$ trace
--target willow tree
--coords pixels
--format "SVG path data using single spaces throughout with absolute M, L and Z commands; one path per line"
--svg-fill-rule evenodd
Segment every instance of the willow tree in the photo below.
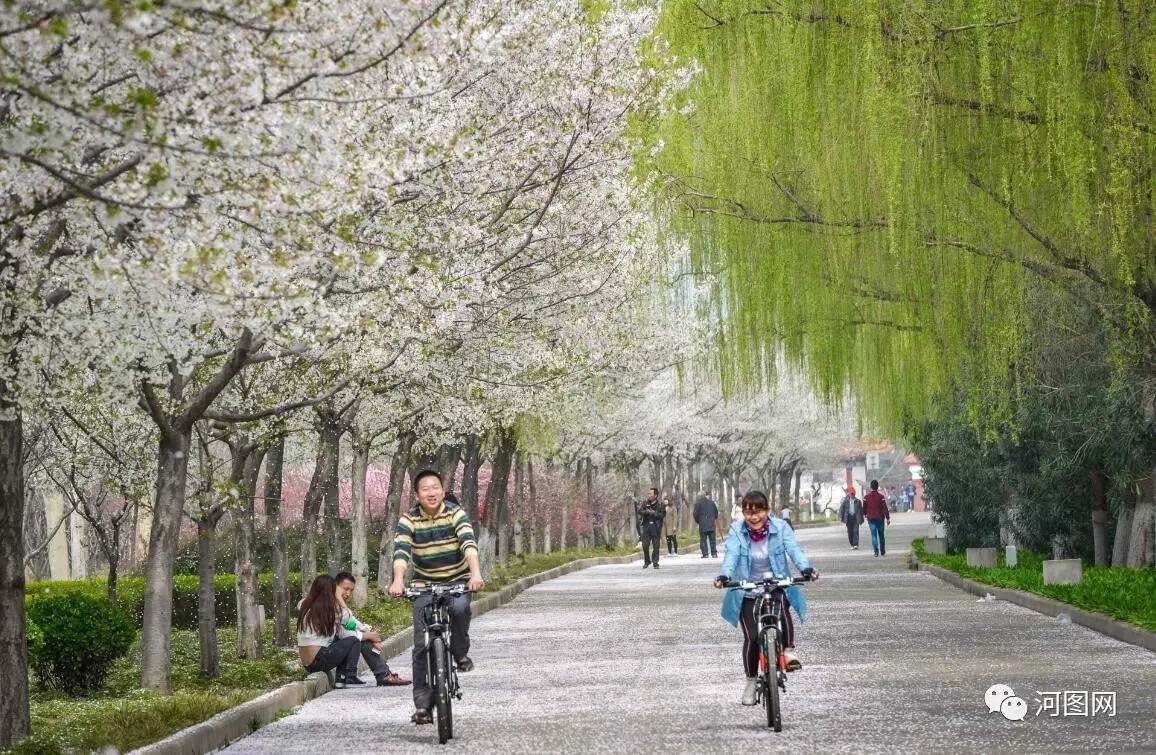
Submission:
M 691 239 L 693 267 L 717 281 L 712 314 L 720 321 L 719 371 L 731 391 L 765 382 L 782 356 L 807 367 L 819 393 L 837 402 L 849 387 L 866 422 L 881 430 L 902 433 L 914 418 L 937 416 L 960 391 L 978 419 L 1012 424 L 1017 391 L 1034 373 L 1026 342 L 1033 321 L 1049 313 L 1026 304 L 1041 290 L 1098 310 L 1112 332 L 1112 359 L 1141 369 L 1146 377 L 1145 412 L 1156 417 L 1156 245 L 1152 220 L 1156 159 L 1156 5 L 1135 0 L 1070 3 L 1020 0 L 783 0 L 773 3 L 701 0 L 668 3 L 662 30 L 677 54 L 699 61 L 701 73 L 687 95 L 691 105 L 668 117 L 652 136 L 664 145 L 655 164 L 679 231 Z M 1150 538 L 1156 483 L 1149 479 L 1137 514 Z

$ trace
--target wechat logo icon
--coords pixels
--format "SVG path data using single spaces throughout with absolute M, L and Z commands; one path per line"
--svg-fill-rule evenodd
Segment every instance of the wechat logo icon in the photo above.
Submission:
M 1027 714 L 1027 705 L 1025 700 L 1017 696 L 1009 685 L 995 684 L 988 688 L 984 696 L 985 703 L 990 714 L 999 711 L 1008 721 L 1023 721 Z

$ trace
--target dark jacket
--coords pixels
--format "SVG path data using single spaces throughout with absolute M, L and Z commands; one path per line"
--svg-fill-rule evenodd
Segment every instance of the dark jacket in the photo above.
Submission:
M 863 504 L 864 515 L 867 519 L 874 520 L 890 519 L 890 513 L 884 496 L 879 490 L 872 490 L 866 494 Z
M 719 516 L 719 511 L 716 503 L 708 498 L 702 496 L 695 504 L 693 511 L 693 517 L 701 532 L 711 532 L 716 530 L 717 523 Z
M 638 528 L 640 534 L 650 532 L 656 535 L 660 533 L 663 521 L 665 517 L 665 508 L 660 501 L 643 501 L 638 504 L 637 513 Z
M 864 519 L 864 512 L 862 502 L 858 499 L 851 496 L 845 496 L 841 503 L 839 511 L 839 520 L 845 523 L 848 523 L 849 518 L 853 518 L 853 522 L 856 526 L 861 525 Z

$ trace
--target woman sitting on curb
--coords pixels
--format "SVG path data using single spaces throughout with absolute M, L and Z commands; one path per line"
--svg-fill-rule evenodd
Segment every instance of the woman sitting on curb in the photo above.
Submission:
M 336 669 L 335 689 L 344 689 L 349 679 L 355 684 L 362 683 L 357 678 L 357 665 L 361 650 L 362 635 L 359 631 L 338 640 L 337 636 L 342 609 L 337 599 L 335 579 L 327 574 L 321 574 L 314 579 L 306 596 L 299 606 L 297 641 L 301 665 L 309 672 L 326 672 Z

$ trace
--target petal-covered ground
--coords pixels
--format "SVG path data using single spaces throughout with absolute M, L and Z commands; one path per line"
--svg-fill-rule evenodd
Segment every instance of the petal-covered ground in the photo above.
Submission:
M 923 573 L 907 570 L 904 556 L 912 539 L 927 533 L 926 514 L 895 515 L 887 556 L 874 558 L 865 526 L 859 551 L 850 551 L 842 527 L 801 530 L 798 537 L 823 578 L 807 589 L 811 615 L 798 629 L 798 644 L 805 667 L 791 676 L 783 702 L 784 732 L 769 731 L 761 708 L 742 708 L 739 633 L 719 618 L 720 593 L 710 586 L 720 561 L 691 555 L 663 558 L 660 572 L 636 564 L 595 567 L 535 586 L 507 606 L 475 619 L 471 633 L 476 671 L 461 676 L 464 699 L 454 705 L 455 737 L 445 750 L 501 753 L 606 752 L 641 753 L 806 751 L 829 752 L 1023 752 L 1068 751 L 1156 752 L 1156 654 L 1001 601 L 984 602 Z M 411 725 L 411 687 L 332 691 L 229 748 L 230 753 L 310 753 L 409 752 L 439 749 L 435 727 Z M 989 711 L 984 694 L 994 684 L 1008 685 L 1025 702 L 1023 722 Z M 1078 715 L 1081 694 L 1114 693 L 1115 714 Z M 409 676 L 409 654 L 390 660 L 394 669 Z M 1061 693 L 1053 716 L 1047 692 L 1074 693 L 1066 702 Z

